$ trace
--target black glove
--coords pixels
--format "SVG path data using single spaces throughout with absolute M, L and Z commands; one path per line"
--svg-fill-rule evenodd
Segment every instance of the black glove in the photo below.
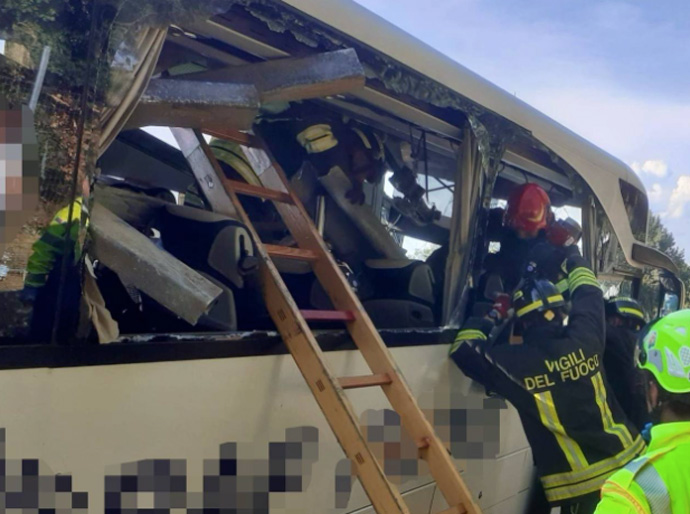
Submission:
M 542 242 L 535 245 L 530 252 L 528 261 L 536 266 L 536 273 L 537 277 L 546 279 L 553 282 L 557 282 L 562 271 L 562 266 L 567 258 L 565 253 L 566 249 L 562 247 L 556 247 L 547 242 Z
M 562 271 L 567 274 L 568 270 L 572 268 L 575 261 L 579 262 L 584 260 L 577 245 L 574 244 L 563 248 L 564 255 L 564 259 L 561 266 Z M 588 267 L 589 267 L 588 263 L 583 263 Z

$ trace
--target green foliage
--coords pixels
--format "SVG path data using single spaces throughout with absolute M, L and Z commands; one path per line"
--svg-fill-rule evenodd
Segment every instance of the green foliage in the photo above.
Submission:
M 30 23 L 39 22 L 49 23 L 55 21 L 58 12 L 54 4 L 53 0 L 4 0 L 3 10 L 3 14 L 8 16 L 8 19 L 12 19 L 14 23 Z
M 23 45 L 29 52 L 34 66 L 38 65 L 43 47 L 47 45 L 51 47 L 51 57 L 48 70 L 73 84 L 80 85 L 87 59 L 91 11 L 93 3 L 88 0 L 3 0 L 2 16 L 0 18 L 0 34 L 9 41 Z
M 207 0 L 203 1 L 195 0 L 108 0 L 109 4 L 116 8 L 117 12 L 116 19 L 119 25 L 133 27 L 164 27 L 175 24 L 179 24 L 201 18 L 205 19 L 227 11 L 238 0 Z
M 97 25 L 100 33 L 99 43 L 108 42 L 105 56 L 96 56 L 107 63 L 123 41 L 131 42 L 141 29 L 152 27 L 161 28 L 176 24 L 183 24 L 195 19 L 205 19 L 228 10 L 237 0 L 28 0 L 2 0 L 0 11 L 0 38 L 22 45 L 29 51 L 33 67 L 38 64 L 44 46 L 51 46 L 50 71 L 64 79 L 70 84 L 81 86 L 88 56 L 88 49 L 92 16 L 96 14 L 99 18 Z

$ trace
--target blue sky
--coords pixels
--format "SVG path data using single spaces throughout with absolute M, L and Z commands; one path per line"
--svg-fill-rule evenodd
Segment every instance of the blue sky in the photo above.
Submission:
M 687 0 L 639 1 L 549 0 L 356 0 L 361 4 L 540 110 L 630 165 L 639 174 L 649 193 L 652 210 L 661 215 L 690 260 L 690 179 L 690 5 Z

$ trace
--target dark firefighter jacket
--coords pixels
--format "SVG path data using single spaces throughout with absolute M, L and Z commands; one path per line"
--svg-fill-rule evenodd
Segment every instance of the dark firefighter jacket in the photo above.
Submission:
M 636 342 L 636 337 L 634 333 L 627 329 L 606 324 L 606 346 L 603 359 L 604 367 L 608 381 L 620 405 L 627 416 L 640 431 L 651 420 L 647 411 L 644 387 L 641 376 L 636 367 L 634 355 Z
M 451 357 L 466 375 L 506 398 L 516 407 L 532 449 L 536 466 L 548 500 L 554 505 L 597 491 L 612 473 L 638 455 L 644 448 L 644 443 L 637 430 L 626 418 L 607 384 L 603 370 L 602 356 L 604 351 L 604 309 L 602 293 L 592 272 L 580 256 L 568 259 L 568 281 L 572 302 L 568 325 L 563 327 L 557 325 L 533 326 L 523 334 L 524 344 L 491 346 L 487 337 L 493 325 L 488 320 L 472 318 L 459 333 L 451 349 Z
M 335 116 L 324 115 L 305 108 L 299 109 L 293 107 L 278 115 L 265 117 L 257 126 L 257 130 L 266 142 L 275 158 L 289 177 L 298 171 L 305 160 L 310 161 L 321 174 L 325 174 L 332 166 L 339 165 L 345 172 L 350 158 L 345 145 L 341 144 L 345 136 L 344 124 L 341 119 Z
M 504 292 L 512 293 L 518 285 L 530 260 L 534 257 L 533 252 L 537 247 L 546 245 L 547 240 L 544 230 L 540 231 L 536 238 L 530 239 L 520 239 L 512 229 L 503 227 L 500 240 L 500 249 L 497 253 L 488 255 L 484 263 L 485 271 L 479 282 L 479 290 L 484 293 L 484 286 L 489 276 L 493 274 L 500 276 L 503 282 Z M 567 280 L 561 280 L 562 273 L 547 273 L 545 277 L 555 283 L 561 293 L 567 292 Z M 548 244 L 551 252 L 557 252 L 561 250 Z

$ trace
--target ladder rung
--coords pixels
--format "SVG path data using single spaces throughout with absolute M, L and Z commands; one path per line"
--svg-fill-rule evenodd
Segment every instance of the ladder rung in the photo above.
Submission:
M 310 321 L 340 321 L 349 322 L 355 320 L 355 316 L 351 311 L 335 310 L 300 310 L 301 313 L 305 320 Z
M 236 194 L 261 198 L 284 203 L 293 203 L 292 197 L 287 193 L 266 188 L 238 181 L 230 180 L 225 180 L 224 182 L 229 185 L 230 188 L 234 190 Z
M 360 376 L 342 377 L 338 379 L 340 386 L 344 389 L 350 389 L 386 385 L 393 382 L 387 373 L 377 374 Z
M 311 262 L 316 261 L 318 258 L 314 251 L 277 245 L 264 244 L 264 246 L 271 257 L 279 257 L 296 260 Z

